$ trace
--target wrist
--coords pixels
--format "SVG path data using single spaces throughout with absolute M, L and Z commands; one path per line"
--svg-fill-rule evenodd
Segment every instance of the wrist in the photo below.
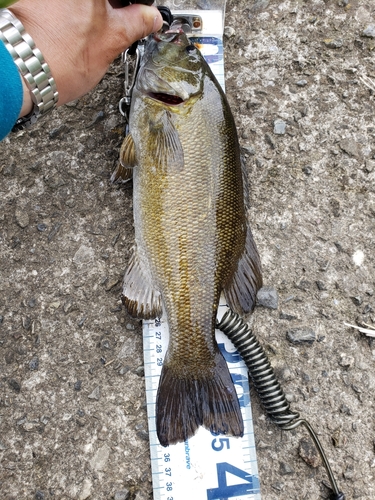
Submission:
M 19 114 L 19 117 L 23 117 L 27 115 L 32 112 L 33 107 L 33 103 L 30 90 L 27 86 L 25 81 L 23 77 L 21 76 L 22 85 L 23 91 L 23 100 L 22 107 Z

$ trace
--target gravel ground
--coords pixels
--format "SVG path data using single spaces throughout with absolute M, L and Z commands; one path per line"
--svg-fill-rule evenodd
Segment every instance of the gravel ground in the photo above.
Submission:
M 249 172 L 252 226 L 262 259 L 265 284 L 278 292 L 278 309 L 258 307 L 250 320 L 278 375 L 292 407 L 310 421 L 318 433 L 346 499 L 374 499 L 374 433 L 373 403 L 375 345 L 363 335 L 343 323 L 374 323 L 375 260 L 372 235 L 375 224 L 374 180 L 375 176 L 375 6 L 371 0 L 294 0 L 282 2 L 274 0 L 228 0 L 226 23 L 226 60 L 227 94 L 234 113 Z M 116 106 L 122 94 L 123 71 L 118 60 L 92 94 L 58 110 L 30 131 L 10 136 L 0 146 L 0 491 L 2 500 L 45 499 L 141 500 L 152 498 L 140 322 L 127 316 L 120 303 L 121 281 L 133 241 L 132 186 L 116 187 L 108 182 L 117 160 L 124 127 Z M 301 429 L 284 433 L 267 420 L 255 394 L 253 408 L 262 495 L 264 500 L 327 499 L 326 472 L 308 455 L 315 468 L 301 460 L 300 443 L 307 436 Z

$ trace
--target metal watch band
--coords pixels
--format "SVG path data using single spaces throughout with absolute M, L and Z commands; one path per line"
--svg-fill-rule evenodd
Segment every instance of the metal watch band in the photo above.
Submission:
M 58 100 L 58 94 L 55 82 L 49 67 L 40 51 L 36 46 L 32 38 L 25 30 L 21 22 L 7 9 L 0 9 L 0 39 L 5 45 L 13 59 L 31 92 L 31 97 L 34 104 L 33 110 L 27 116 L 19 118 L 12 131 L 30 127 L 40 116 L 44 115 L 54 107 Z

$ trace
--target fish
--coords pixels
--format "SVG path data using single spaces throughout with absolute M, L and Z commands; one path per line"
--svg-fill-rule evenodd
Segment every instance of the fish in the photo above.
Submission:
M 242 315 L 253 310 L 258 289 L 263 286 L 260 259 L 247 217 L 248 201 L 248 184 L 241 158 L 236 126 L 224 92 L 198 49 L 179 28 L 148 36 L 133 92 L 129 120 L 130 133 L 124 139 L 120 152 L 120 162 L 112 177 L 112 181 L 133 179 L 133 199 L 135 243 L 124 278 L 122 298 L 129 314 L 137 318 L 152 319 L 167 315 L 170 337 L 162 368 L 156 400 L 156 428 L 160 445 L 165 446 L 188 440 L 201 425 L 216 435 L 243 436 L 244 428 L 238 397 L 226 363 L 215 340 L 215 323 L 220 296 L 223 292 L 230 309 Z

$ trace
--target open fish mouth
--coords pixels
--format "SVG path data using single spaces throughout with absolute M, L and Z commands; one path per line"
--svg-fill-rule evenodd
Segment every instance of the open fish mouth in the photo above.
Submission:
M 176 106 L 184 102 L 184 101 L 180 96 L 166 93 L 156 92 L 149 92 L 147 95 L 153 99 L 168 105 L 174 105 Z

